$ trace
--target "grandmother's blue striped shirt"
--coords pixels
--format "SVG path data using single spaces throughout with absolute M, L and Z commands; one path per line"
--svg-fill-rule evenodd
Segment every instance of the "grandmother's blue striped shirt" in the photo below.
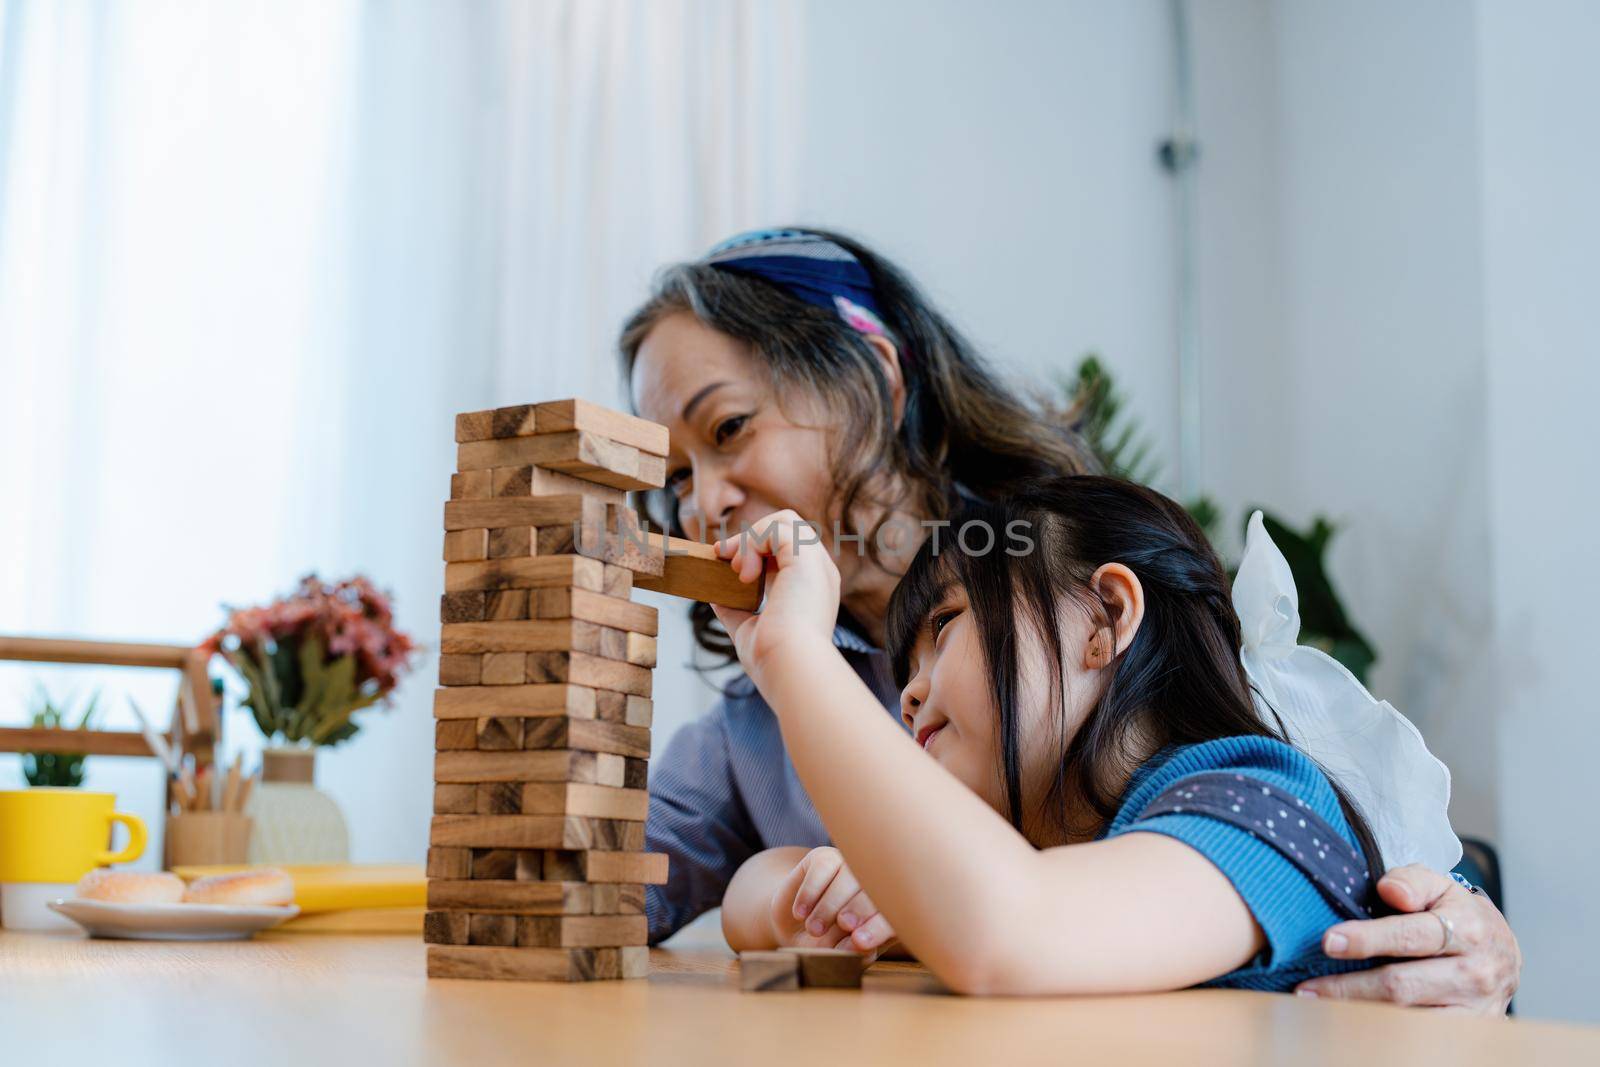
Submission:
M 651 765 L 647 848 L 670 856 L 667 885 L 647 887 L 646 906 L 651 944 L 658 942 L 703 913 L 720 905 L 724 891 L 743 861 L 763 849 L 784 846 L 818 847 L 831 841 L 798 777 L 783 742 L 777 717 L 749 679 L 742 674 L 726 687 L 724 695 L 708 715 L 681 728 Z M 898 723 L 899 696 L 887 655 L 844 624 L 835 627 L 833 644 Z

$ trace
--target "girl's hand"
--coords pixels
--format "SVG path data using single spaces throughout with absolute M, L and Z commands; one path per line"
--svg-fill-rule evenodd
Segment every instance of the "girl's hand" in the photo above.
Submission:
M 829 647 L 839 608 L 840 576 L 836 565 L 814 529 L 790 509 L 764 516 L 751 529 L 714 543 L 719 556 L 730 560 L 743 582 L 752 582 L 764 571 L 770 573 L 760 614 L 713 604 L 713 610 L 733 640 L 737 655 L 753 679 L 767 659 L 784 651 L 798 651 L 816 637 Z
M 876 955 L 896 939 L 892 927 L 862 889 L 837 848 L 825 846 L 810 850 L 774 892 L 771 905 L 773 930 L 780 942 L 796 946 L 840 948 Z

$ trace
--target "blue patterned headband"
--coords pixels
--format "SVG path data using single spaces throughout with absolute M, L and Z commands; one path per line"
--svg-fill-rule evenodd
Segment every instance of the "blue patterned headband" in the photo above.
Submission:
M 869 274 L 856 257 L 839 244 L 818 235 L 798 230 L 760 230 L 742 233 L 717 245 L 701 262 L 718 269 L 760 278 L 775 284 L 802 301 L 833 311 L 846 323 L 862 333 L 881 335 L 886 333 Z

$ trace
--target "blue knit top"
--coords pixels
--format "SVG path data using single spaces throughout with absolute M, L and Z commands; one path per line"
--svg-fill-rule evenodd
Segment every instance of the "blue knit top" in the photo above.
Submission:
M 1287 744 L 1263 737 L 1235 737 L 1163 750 L 1136 771 L 1105 837 L 1131 832 L 1156 832 L 1184 842 L 1209 859 L 1231 882 L 1264 932 L 1267 944 L 1263 952 L 1244 966 L 1204 985 L 1287 992 L 1304 979 L 1367 967 L 1367 962 L 1331 960 L 1320 950 L 1323 931 L 1346 918 L 1328 900 L 1332 886 L 1318 887 L 1304 866 L 1293 862 L 1280 850 L 1291 847 L 1276 832 L 1251 829 L 1181 805 L 1152 805 L 1158 797 L 1183 798 L 1185 785 L 1241 776 L 1264 794 L 1268 789 L 1286 805 L 1299 805 L 1314 813 L 1359 852 L 1359 846 L 1328 779 L 1308 757 Z M 1371 883 L 1353 876 L 1348 888 L 1358 901 L 1367 895 Z M 1308 838 L 1299 847 L 1310 846 L 1308 831 L 1297 831 Z

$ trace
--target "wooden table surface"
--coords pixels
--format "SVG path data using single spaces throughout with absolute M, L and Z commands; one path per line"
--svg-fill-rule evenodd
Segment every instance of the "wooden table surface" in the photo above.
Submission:
M 1180 1065 L 1273 1063 L 1600 1064 L 1600 1028 L 1498 1020 L 1235 991 L 1192 991 L 1158 996 L 1013 1000 L 953 997 L 915 964 L 880 964 L 869 970 L 863 991 L 742 994 L 729 950 L 706 941 L 653 952 L 650 980 L 563 985 L 426 980 L 421 941 L 411 937 L 267 934 L 251 942 L 181 943 L 90 941 L 78 935 L 0 932 L 0 1045 L 5 1063 L 225 1065 L 337 1063 L 347 1067 L 411 1064 L 737 1064 L 836 1067 L 851 1063 Z

